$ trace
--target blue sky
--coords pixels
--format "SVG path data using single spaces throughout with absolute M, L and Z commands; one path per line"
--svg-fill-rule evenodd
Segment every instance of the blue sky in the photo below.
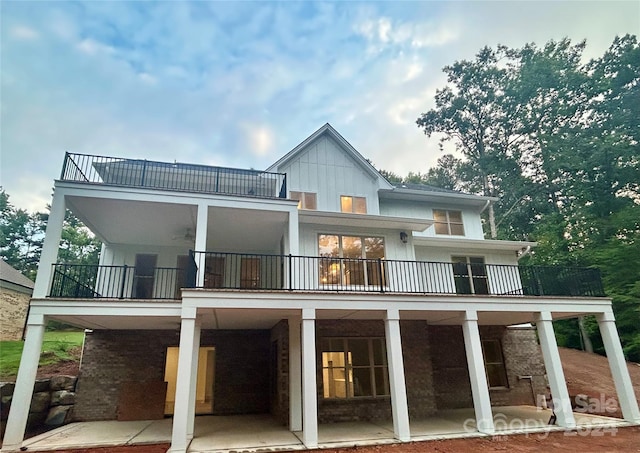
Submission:
M 567 36 L 576 42 L 587 38 L 587 56 L 601 56 L 617 34 L 640 34 L 640 2 L 521 1 L 377 2 L 157 2 L 143 1 L 43 2 L 10 0 L 1 2 L 0 183 L 10 195 L 13 205 L 31 210 L 43 210 L 50 199 L 53 180 L 59 175 L 65 151 L 81 153 L 264 169 L 328 121 L 375 166 L 399 173 L 425 172 L 441 154 L 436 138 L 427 139 L 414 123 L 419 114 L 433 107 L 434 91 L 447 83 L 441 67 L 460 59 L 470 59 L 483 45 L 519 47 L 528 42 L 542 43 Z

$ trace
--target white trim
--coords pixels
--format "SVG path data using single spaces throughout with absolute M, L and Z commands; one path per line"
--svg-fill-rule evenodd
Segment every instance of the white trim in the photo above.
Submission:
M 424 231 L 433 224 L 433 220 L 402 217 L 397 217 L 367 214 L 361 214 L 337 212 L 315 211 L 307 211 L 299 211 L 299 217 L 300 223 L 306 224 L 327 225 L 345 227 L 376 228 L 415 231 Z
M 527 248 L 536 246 L 537 242 L 499 240 L 483 239 L 473 239 L 445 237 L 428 237 L 414 236 L 413 239 L 414 246 L 438 247 L 447 248 L 458 248 L 466 250 L 493 251 L 519 251 Z

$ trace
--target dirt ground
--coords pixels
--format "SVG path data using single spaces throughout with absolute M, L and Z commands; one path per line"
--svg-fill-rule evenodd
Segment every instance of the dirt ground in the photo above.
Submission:
M 575 431 L 566 433 L 560 432 L 461 439 L 439 440 L 374 446 L 319 450 L 323 453 L 413 453 L 431 452 L 446 453 L 491 452 L 501 451 L 508 452 L 579 452 L 583 453 L 626 452 L 640 452 L 640 427 L 627 427 L 616 429 L 598 429 Z M 607 359 L 598 355 L 560 347 L 560 354 L 570 395 L 584 394 L 601 402 L 617 396 L 611 375 Z M 57 453 L 165 453 L 170 444 L 155 444 L 153 445 L 127 446 L 59 451 Z M 63 363 L 39 369 L 37 377 L 42 378 L 57 374 L 74 375 L 78 373 L 77 362 L 64 362 Z M 627 363 L 637 398 L 640 401 L 640 364 Z M 620 409 L 614 412 L 600 412 L 604 415 L 621 417 Z

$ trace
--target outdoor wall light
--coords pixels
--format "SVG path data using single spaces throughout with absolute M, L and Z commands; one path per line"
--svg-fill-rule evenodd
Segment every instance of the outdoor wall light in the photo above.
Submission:
M 404 232 L 400 232 L 400 239 L 405 245 L 408 241 L 408 237 L 407 233 L 403 231 Z

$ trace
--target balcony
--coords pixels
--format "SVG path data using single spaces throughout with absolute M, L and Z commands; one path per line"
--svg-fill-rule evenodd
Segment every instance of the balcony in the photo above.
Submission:
M 191 252 L 191 264 L 186 268 L 158 268 L 143 271 L 131 266 L 108 266 L 55 264 L 49 297 L 57 298 L 110 299 L 167 299 L 180 300 L 180 288 L 202 288 L 212 290 L 329 292 L 359 292 L 389 294 L 447 294 L 460 295 L 605 297 L 599 269 L 549 266 L 520 266 L 411 261 L 354 259 L 322 257 L 202 252 Z
M 171 163 L 80 154 L 66 153 L 60 180 L 96 184 L 198 193 L 231 195 L 267 198 L 287 198 L 286 174 L 251 170 L 178 163 Z

